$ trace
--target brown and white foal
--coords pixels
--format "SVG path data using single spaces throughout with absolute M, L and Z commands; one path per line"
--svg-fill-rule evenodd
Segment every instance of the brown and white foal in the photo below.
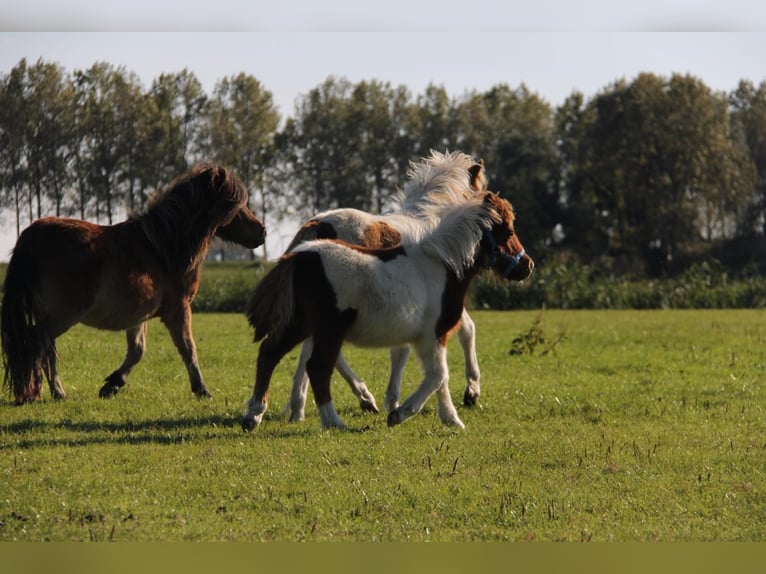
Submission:
M 514 213 L 510 203 L 493 193 L 479 193 L 440 211 L 439 221 L 416 241 L 389 248 L 372 249 L 355 246 L 336 240 L 318 240 L 302 244 L 284 256 L 259 284 L 248 305 L 247 318 L 255 330 L 255 341 L 263 340 L 259 348 L 254 389 L 242 422 L 244 431 L 250 431 L 260 424 L 267 407 L 267 395 L 272 373 L 283 356 L 296 345 L 309 337 L 313 337 L 313 349 L 306 368 L 323 427 L 345 428 L 332 403 L 330 385 L 333 368 L 344 340 L 365 347 L 391 347 L 411 345 L 420 360 L 424 374 L 423 382 L 402 404 L 388 414 L 389 427 L 398 424 L 420 411 L 430 395 L 437 392 L 439 417 L 445 424 L 464 427 L 450 398 L 446 352 L 447 339 L 460 320 L 469 283 L 482 270 L 488 268 L 508 280 L 521 281 L 531 276 L 534 266 L 514 231 Z
M 432 151 L 429 156 L 411 164 L 408 182 L 397 198 L 397 206 L 392 214 L 375 215 L 355 209 L 345 208 L 332 210 L 316 215 L 303 225 L 288 247 L 288 252 L 304 242 L 316 239 L 335 239 L 369 248 L 387 248 L 406 242 L 417 241 L 424 229 L 434 225 L 440 216 L 440 209 L 462 202 L 470 195 L 487 190 L 487 180 L 483 162 L 459 151 L 443 153 Z M 475 344 L 475 324 L 465 309 L 456 330 L 464 354 L 466 383 L 463 402 L 470 407 L 477 403 L 480 393 L 480 373 Z M 308 338 L 303 344 L 294 376 L 290 399 L 285 409 L 292 421 L 303 420 L 309 382 L 305 367 L 312 352 L 312 341 Z M 403 373 L 410 351 L 408 345 L 390 348 L 390 375 L 383 406 L 387 413 L 398 407 Z M 376 401 L 361 377 L 349 366 L 340 352 L 335 367 L 351 388 L 363 410 L 378 412 Z

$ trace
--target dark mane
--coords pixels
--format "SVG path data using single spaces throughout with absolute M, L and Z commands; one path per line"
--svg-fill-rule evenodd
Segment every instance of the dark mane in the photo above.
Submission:
M 150 198 L 144 213 L 136 217 L 140 222 L 147 236 L 169 269 L 182 266 L 189 270 L 197 267 L 206 254 L 210 241 L 218 228 L 230 222 L 240 208 L 247 203 L 248 193 L 242 182 L 225 167 L 214 164 L 200 164 L 178 177 L 166 188 Z

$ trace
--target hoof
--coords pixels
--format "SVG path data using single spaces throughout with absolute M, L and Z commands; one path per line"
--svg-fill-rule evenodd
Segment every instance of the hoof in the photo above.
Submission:
M 204 387 L 203 387 L 199 389 L 193 389 L 193 392 L 196 397 L 201 398 L 212 398 L 212 396 L 210 392 Z
M 117 395 L 121 387 L 109 384 L 105 384 L 99 391 L 99 398 L 111 398 Z
M 394 410 L 389 413 L 387 420 L 388 427 L 392 427 L 401 424 L 402 420 L 400 414 L 398 410 Z
M 305 414 L 302 412 L 298 413 L 290 413 L 288 420 L 290 422 L 301 422 L 306 419 L 305 418 Z
M 474 394 L 466 391 L 463 398 L 463 402 L 466 407 L 472 407 L 476 405 L 478 401 L 479 396 Z
M 255 428 L 257 425 L 255 419 L 245 418 L 247 419 L 243 419 L 242 424 L 242 428 L 244 432 L 252 432 Z
M 377 414 L 379 413 L 379 409 L 375 403 L 371 401 L 362 399 L 360 402 L 360 406 L 362 411 Z

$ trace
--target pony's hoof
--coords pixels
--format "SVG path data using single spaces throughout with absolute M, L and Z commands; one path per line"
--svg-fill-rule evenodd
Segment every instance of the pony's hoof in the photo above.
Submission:
M 472 407 L 476 405 L 478 401 L 479 396 L 473 393 L 466 391 L 463 398 L 463 402 L 466 407 Z
M 377 406 L 374 401 L 371 401 L 363 399 L 360 402 L 360 408 L 365 412 L 370 412 L 375 414 L 379 414 L 379 410 Z
M 390 412 L 387 419 L 387 423 L 388 427 L 392 427 L 401 424 L 402 420 L 398 409 L 397 409 Z
M 242 422 L 242 428 L 244 432 L 252 432 L 255 428 L 257 425 L 255 419 L 249 418 L 245 418 Z
M 194 389 L 193 392 L 194 394 L 197 398 L 206 399 L 212 398 L 212 394 L 205 388 L 204 387 L 200 389 Z
M 99 391 L 99 397 L 104 399 L 113 397 L 117 395 L 119 391 L 120 387 L 108 384 L 103 386 Z

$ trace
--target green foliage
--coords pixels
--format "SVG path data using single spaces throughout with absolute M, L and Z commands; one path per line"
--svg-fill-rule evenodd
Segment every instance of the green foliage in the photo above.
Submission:
M 230 312 L 243 313 L 250 295 L 254 288 L 272 265 L 261 262 L 216 262 L 206 261 L 203 266 L 199 291 L 192 305 L 193 312 Z
M 384 415 L 363 414 L 341 379 L 333 387 L 337 410 L 348 425 L 366 432 L 321 431 L 315 407 L 308 405 L 306 422 L 289 424 L 279 413 L 287 400 L 297 349 L 288 354 L 275 372 L 266 420 L 253 434 L 242 434 L 238 424 L 251 388 L 257 349 L 242 315 L 198 314 L 194 324 L 202 368 L 214 396 L 210 401 L 193 399 L 181 361 L 159 322 L 150 324 L 147 354 L 120 395 L 111 401 L 96 398 L 101 380 L 122 358 L 124 335 L 78 327 L 60 338 L 61 373 L 70 398 L 59 404 L 46 396 L 38 403 L 16 408 L 6 396 L 0 400 L 0 540 L 9 541 L 696 541 L 757 541 L 765 539 L 763 439 L 766 322 L 762 311 L 545 311 L 545 329 L 569 334 L 555 354 L 508 356 L 511 337 L 533 323 L 538 312 L 475 312 L 483 392 L 477 408 L 458 407 L 467 429 L 459 432 L 442 427 L 432 398 L 421 415 L 389 430 Z M 349 361 L 381 399 L 388 372 L 388 353 L 347 347 Z M 462 395 L 462 356 L 454 340 L 450 342 L 451 391 L 456 402 Z M 420 378 L 412 360 L 405 371 L 404 393 L 410 393 Z
M 209 98 L 192 72 L 162 74 L 145 90 L 133 72 L 103 62 L 69 73 L 54 63 L 21 61 L 7 74 L 0 74 L 0 205 L 14 211 L 18 230 L 41 215 L 60 214 L 111 222 L 142 208 L 148 195 L 165 186 L 191 162 L 214 159 L 231 167 L 250 189 L 253 209 L 268 227 L 288 217 L 302 219 L 332 207 L 353 207 L 377 213 L 387 210 L 396 191 L 406 184 L 408 163 L 435 150 L 461 150 L 484 160 L 491 188 L 511 200 L 518 214 L 517 229 L 531 253 L 577 254 L 584 264 L 598 266 L 604 257 L 620 262 L 614 268 L 616 277 L 660 277 L 714 256 L 730 267 L 766 261 L 763 211 L 766 204 L 766 82 L 756 86 L 745 80 L 730 94 L 715 92 L 694 76 L 674 73 L 667 77 L 647 73 L 616 81 L 588 99 L 577 91 L 556 109 L 522 84 L 514 88 L 502 81 L 483 92 L 472 91 L 452 98 L 443 87 L 430 84 L 414 98 L 407 88 L 373 80 L 355 82 L 332 76 L 298 99 L 291 117 L 281 118 L 270 93 L 256 78 L 243 72 L 218 80 Z M 720 249 L 736 243 L 739 249 Z
M 659 279 L 630 279 L 613 275 L 603 263 L 591 264 L 555 263 L 537 267 L 532 278 L 520 285 L 501 281 L 487 272 L 473 283 L 469 306 L 482 309 L 538 309 L 543 306 L 552 309 L 693 309 L 716 308 L 763 308 L 766 304 L 766 278 L 751 269 L 734 276 L 716 261 L 694 264 L 678 276 Z
M 529 329 L 522 333 L 512 340 L 509 355 L 521 355 L 526 353 L 533 354 L 537 352 L 543 356 L 551 352 L 555 353 L 557 348 L 566 338 L 566 329 L 560 332 L 552 338 L 547 334 L 543 325 L 544 308 L 535 317 Z

